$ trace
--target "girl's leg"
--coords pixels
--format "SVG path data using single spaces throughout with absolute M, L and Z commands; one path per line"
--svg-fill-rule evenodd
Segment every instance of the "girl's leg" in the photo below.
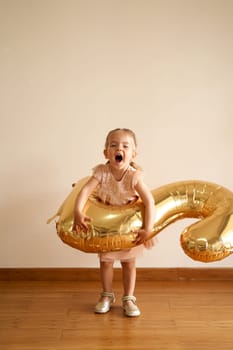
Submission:
M 122 269 L 123 285 L 124 293 L 125 297 L 127 295 L 134 295 L 134 292 L 136 280 L 136 268 L 135 259 L 130 259 L 132 260 L 125 261 L 121 261 Z
M 108 260 L 110 261 L 100 261 L 100 275 L 102 287 L 102 290 L 105 292 L 112 292 L 113 273 L 113 267 L 114 261 Z
M 102 286 L 102 292 L 99 300 L 95 307 L 95 312 L 98 313 L 105 313 L 109 311 L 113 302 L 116 300 L 112 291 L 113 273 L 113 265 L 114 261 L 100 261 L 100 274 Z
M 123 307 L 124 311 L 127 316 L 138 316 L 140 315 L 140 311 L 135 303 L 136 301 L 136 297 L 135 299 L 134 294 L 136 279 L 136 268 L 135 259 L 131 259 L 131 260 L 121 262 L 122 268 L 123 283 L 124 295 L 122 299 L 123 303 Z

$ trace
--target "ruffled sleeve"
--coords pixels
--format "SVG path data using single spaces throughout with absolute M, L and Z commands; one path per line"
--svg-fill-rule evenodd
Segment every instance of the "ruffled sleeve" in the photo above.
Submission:
M 138 170 L 135 171 L 132 179 L 132 187 L 135 188 L 136 184 L 137 186 L 138 181 L 143 181 L 144 177 L 144 173 L 143 171 L 138 169 Z
M 93 173 L 92 172 L 93 177 L 95 177 L 99 183 L 102 183 L 104 171 L 105 171 L 105 166 L 104 164 L 100 164 L 96 166 L 92 169 Z

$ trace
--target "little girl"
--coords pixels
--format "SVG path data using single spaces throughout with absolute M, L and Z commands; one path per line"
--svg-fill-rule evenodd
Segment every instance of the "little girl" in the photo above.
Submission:
M 74 213 L 74 230 L 78 232 L 87 230 L 87 225 L 92 219 L 84 215 L 83 210 L 89 196 L 95 190 L 98 198 L 106 204 L 119 206 L 134 202 L 140 196 L 145 208 L 143 227 L 137 231 L 136 247 L 130 249 L 113 252 L 99 253 L 100 265 L 100 272 L 102 287 L 102 292 L 99 300 L 95 308 L 95 313 L 105 313 L 109 311 L 115 299 L 112 289 L 114 261 L 119 260 L 122 266 L 123 286 L 124 293 L 122 299 L 123 309 L 126 316 L 140 316 L 140 311 L 136 304 L 136 299 L 134 293 L 136 278 L 136 269 L 135 258 L 143 253 L 144 244 L 148 248 L 153 246 L 152 240 L 147 240 L 153 228 L 155 217 L 155 213 L 154 200 L 151 193 L 143 181 L 142 176 L 142 171 L 133 161 L 136 156 L 136 150 L 137 144 L 134 132 L 129 129 L 122 129 L 118 128 L 109 132 L 106 139 L 104 153 L 107 163 L 98 165 L 93 169 L 93 174 L 89 180 L 79 193 L 76 199 Z

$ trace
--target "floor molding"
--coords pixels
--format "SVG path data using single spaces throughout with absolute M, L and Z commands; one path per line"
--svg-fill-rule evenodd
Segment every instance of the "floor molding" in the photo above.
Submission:
M 0 268 L 0 281 L 99 281 L 99 268 Z M 188 280 L 233 280 L 233 268 L 137 268 L 137 280 L 145 281 L 156 280 L 160 281 L 163 280 L 167 281 Z M 114 273 L 114 280 L 121 280 L 121 268 L 115 268 Z

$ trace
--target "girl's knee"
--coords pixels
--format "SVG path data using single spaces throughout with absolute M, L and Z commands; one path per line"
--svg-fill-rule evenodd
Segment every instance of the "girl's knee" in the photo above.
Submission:
M 113 268 L 114 261 L 108 260 L 110 261 L 100 261 L 100 264 L 101 268 L 108 269 L 109 268 Z
M 135 259 L 130 259 L 132 260 L 122 261 L 121 262 L 122 268 L 125 269 L 132 270 L 130 269 L 135 269 Z

